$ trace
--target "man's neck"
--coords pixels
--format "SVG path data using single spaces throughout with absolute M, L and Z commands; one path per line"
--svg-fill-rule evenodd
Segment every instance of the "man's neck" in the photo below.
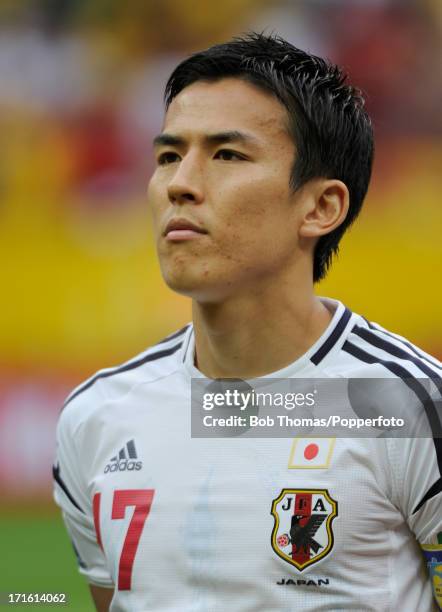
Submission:
M 209 304 L 193 303 L 193 315 L 196 344 L 196 365 L 203 374 L 211 378 L 248 378 L 264 376 L 287 366 L 303 355 L 320 337 L 330 322 L 332 314 L 314 294 L 312 287 L 301 295 L 298 291 L 280 292 L 275 301 L 275 293 L 258 296 L 242 295 L 217 304 Z

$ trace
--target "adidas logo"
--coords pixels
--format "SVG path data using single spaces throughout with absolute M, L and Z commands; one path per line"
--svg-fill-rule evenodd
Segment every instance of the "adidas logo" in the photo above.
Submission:
M 104 473 L 120 471 L 138 471 L 142 469 L 142 461 L 137 461 L 138 458 L 135 446 L 134 440 L 132 439 L 125 444 L 118 453 L 118 454 L 111 458 L 109 462 L 104 469 Z

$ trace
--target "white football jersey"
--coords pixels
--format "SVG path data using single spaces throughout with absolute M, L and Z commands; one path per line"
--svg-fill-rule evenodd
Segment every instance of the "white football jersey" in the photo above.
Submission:
M 78 556 L 80 571 L 92 584 L 114 588 L 111 612 L 203 612 L 382 611 L 421 612 L 437 609 L 431 586 L 439 593 L 442 582 L 442 513 L 441 500 L 442 440 L 438 438 L 227 438 L 207 439 L 190 437 L 190 390 L 192 377 L 202 377 L 194 365 L 194 331 L 190 325 L 120 367 L 100 371 L 70 394 L 60 417 L 57 434 L 57 455 L 54 468 L 55 495 Z M 441 363 L 403 339 L 353 313 L 337 301 L 322 300 L 335 313 L 327 329 L 310 350 L 286 368 L 267 376 L 284 378 L 383 377 L 407 377 L 440 379 Z

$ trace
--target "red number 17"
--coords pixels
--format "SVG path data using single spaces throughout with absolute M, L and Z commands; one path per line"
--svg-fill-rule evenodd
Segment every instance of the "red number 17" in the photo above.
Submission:
M 114 494 L 111 519 L 125 519 L 126 506 L 135 506 L 134 510 L 126 535 L 122 549 L 119 565 L 118 582 L 118 590 L 131 590 L 132 569 L 135 557 L 141 535 L 145 522 L 150 510 L 154 494 L 154 489 L 147 489 L 145 490 L 116 490 Z M 98 544 L 103 548 L 101 539 L 100 520 L 99 521 L 101 494 L 97 492 L 93 499 L 93 509 L 94 521 Z

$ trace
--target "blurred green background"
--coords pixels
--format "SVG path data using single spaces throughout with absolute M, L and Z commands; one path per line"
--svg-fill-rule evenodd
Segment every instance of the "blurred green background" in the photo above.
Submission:
M 296 45 L 341 63 L 365 93 L 375 127 L 377 148 L 374 176 L 362 216 L 343 242 L 341 252 L 328 278 L 318 287 L 318 293 L 342 299 L 350 308 L 406 337 L 434 355 L 442 356 L 441 303 L 441 245 L 442 91 L 438 72 L 442 23 L 442 4 L 437 0 L 225 0 L 216 4 L 202 0 L 93 0 L 3 0 L 0 4 L 0 256 L 2 264 L 2 316 L 0 320 L 0 529 L 1 545 L 0 590 L 67 592 L 70 610 L 91 609 L 84 581 L 76 574 L 74 556 L 51 498 L 50 470 L 54 448 L 54 428 L 61 403 L 70 389 L 99 368 L 119 364 L 190 320 L 190 303 L 172 294 L 161 281 L 150 232 L 145 193 L 152 162 L 151 139 L 161 129 L 163 84 L 172 68 L 185 54 L 250 29 L 276 31 Z
M 2 552 L 0 564 L 1 582 L 0 610 L 6 597 L 5 593 L 40 593 L 65 594 L 67 603 L 62 607 L 81 612 L 81 611 L 94 610 L 88 588 L 84 580 L 75 569 L 76 565 L 75 557 L 70 543 L 67 539 L 61 517 L 47 509 L 36 513 L 35 508 L 14 515 L 9 512 L 3 513 L 0 524 L 2 540 Z M 10 604 L 3 608 L 24 611 L 30 609 L 49 608 L 56 609 L 62 606 L 39 604 L 14 605 Z

